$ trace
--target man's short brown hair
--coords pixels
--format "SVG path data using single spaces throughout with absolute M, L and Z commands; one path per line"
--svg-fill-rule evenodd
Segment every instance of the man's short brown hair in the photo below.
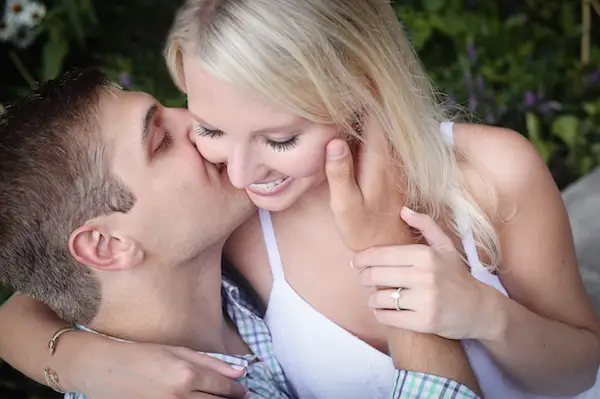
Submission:
M 68 244 L 71 233 L 92 218 L 116 212 L 129 212 L 135 201 L 133 196 L 110 172 L 110 147 L 99 137 L 98 110 L 101 97 L 116 89 L 100 71 L 90 69 L 68 73 L 57 79 L 43 84 L 8 108 L 0 117 L 0 280 L 21 292 L 45 303 L 66 321 L 73 323 L 88 323 L 97 313 L 101 299 L 101 286 L 90 268 L 75 261 L 69 251 Z

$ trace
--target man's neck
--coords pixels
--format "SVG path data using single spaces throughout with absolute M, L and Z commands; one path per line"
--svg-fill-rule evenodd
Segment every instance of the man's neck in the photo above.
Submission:
M 128 271 L 124 270 L 103 276 L 103 298 L 101 308 L 97 316 L 87 327 L 110 336 L 137 342 L 148 342 L 187 347 L 194 350 L 228 354 L 247 354 L 248 350 L 239 337 L 235 328 L 228 323 L 223 314 L 221 290 L 221 259 L 222 247 L 209 249 L 188 263 L 175 266 L 150 261 Z

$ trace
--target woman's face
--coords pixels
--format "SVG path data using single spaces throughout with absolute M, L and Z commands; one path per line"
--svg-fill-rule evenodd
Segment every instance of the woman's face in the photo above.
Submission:
M 277 105 L 266 102 L 241 89 L 211 77 L 201 69 L 194 57 L 184 56 L 185 89 L 188 97 L 188 107 L 195 120 L 194 128 L 198 136 L 196 147 L 209 162 L 226 164 L 230 180 L 235 187 L 245 189 L 252 201 L 259 207 L 273 211 L 289 208 L 301 195 L 325 180 L 324 168 L 326 144 L 338 134 L 336 126 L 315 123 L 280 109 Z

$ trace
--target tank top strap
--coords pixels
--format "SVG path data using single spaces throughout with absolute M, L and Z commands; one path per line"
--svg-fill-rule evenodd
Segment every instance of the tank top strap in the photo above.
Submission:
M 270 212 L 267 210 L 258 208 L 259 216 L 264 239 L 267 251 L 270 266 L 274 281 L 281 280 L 285 280 L 285 279 L 282 261 L 275 234 Z
M 447 140 L 449 144 L 454 144 L 453 129 L 454 122 L 449 121 L 445 121 L 440 123 L 440 131 L 443 137 Z
M 460 233 L 462 243 L 466 257 L 473 274 L 477 274 L 483 271 L 488 272 L 481 263 L 479 257 L 476 243 L 470 222 L 467 213 L 463 210 L 458 210 L 455 216 L 458 229 Z M 449 144 L 454 144 L 454 137 L 453 132 L 454 122 L 448 121 L 440 122 L 440 132 Z

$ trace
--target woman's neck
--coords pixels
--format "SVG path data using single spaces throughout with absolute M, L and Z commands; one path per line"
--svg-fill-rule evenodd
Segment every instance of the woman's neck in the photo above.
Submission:
M 278 218 L 287 218 L 291 216 L 296 217 L 306 213 L 323 212 L 323 211 L 331 213 L 330 206 L 330 195 L 328 182 L 325 178 L 321 183 L 313 187 L 301 196 L 291 207 L 276 213 Z

